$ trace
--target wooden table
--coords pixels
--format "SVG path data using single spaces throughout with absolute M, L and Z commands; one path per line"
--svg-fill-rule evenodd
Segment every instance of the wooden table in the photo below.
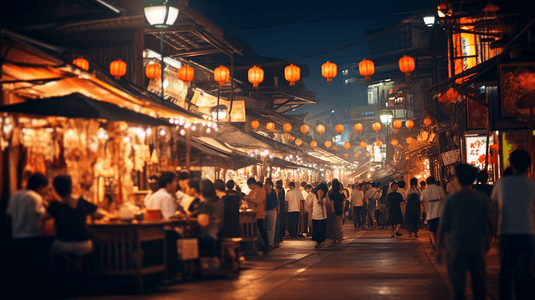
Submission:
M 242 241 L 245 245 L 244 252 L 248 252 L 252 254 L 256 254 L 257 242 L 258 242 L 257 233 L 257 229 L 256 212 L 251 210 L 240 210 L 239 215 L 240 229 L 240 233 Z

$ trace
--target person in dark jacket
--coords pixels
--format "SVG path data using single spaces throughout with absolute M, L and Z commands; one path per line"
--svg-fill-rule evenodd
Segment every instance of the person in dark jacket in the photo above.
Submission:
M 215 190 L 218 197 L 222 199 L 225 206 L 224 221 L 222 233 L 222 237 L 239 237 L 240 235 L 239 214 L 240 198 L 238 194 L 234 191 L 230 191 L 226 190 L 225 184 L 222 180 L 218 179 L 214 183 Z
M 278 180 L 277 182 L 276 180 L 276 190 L 278 198 L 279 208 L 279 238 L 282 240 L 286 235 L 286 208 L 285 191 L 283 187 L 283 182 L 282 180 Z
M 402 235 L 399 230 L 403 221 L 400 204 L 404 201 L 402 195 L 398 191 L 398 182 L 393 182 L 391 186 L 391 193 L 387 197 L 388 206 L 389 224 L 391 227 L 391 233 L 392 233 L 391 237 L 400 236 Z

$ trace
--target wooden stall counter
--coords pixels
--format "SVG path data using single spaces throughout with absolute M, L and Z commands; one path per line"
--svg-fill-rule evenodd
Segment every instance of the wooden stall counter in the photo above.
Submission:
M 256 254 L 257 243 L 258 241 L 257 234 L 257 230 L 256 211 L 249 209 L 240 209 L 239 215 L 240 229 L 241 238 L 244 245 L 244 251 L 251 254 Z

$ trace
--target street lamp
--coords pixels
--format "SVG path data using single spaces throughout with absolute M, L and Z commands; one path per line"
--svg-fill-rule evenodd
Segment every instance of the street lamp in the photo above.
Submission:
M 431 16 L 425 16 L 424 15 L 423 20 L 426 26 L 430 27 L 434 26 L 435 20 L 435 16 L 433 15 L 429 15 Z
M 379 116 L 382 124 L 386 126 L 392 123 L 393 116 L 393 112 L 389 110 L 382 110 L 380 111 L 379 112 Z
M 144 0 L 144 13 L 147 20 L 150 25 L 156 28 L 162 29 L 173 25 L 177 18 L 179 13 L 176 0 Z M 160 43 L 161 65 L 161 97 L 164 98 L 164 48 L 163 31 L 160 31 Z
M 227 106 L 226 106 L 222 104 L 213 107 L 210 109 L 212 117 L 212 119 L 218 121 L 226 118 L 227 114 Z

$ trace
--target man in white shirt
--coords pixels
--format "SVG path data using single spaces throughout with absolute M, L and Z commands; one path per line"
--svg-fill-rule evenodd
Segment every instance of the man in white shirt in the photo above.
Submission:
M 288 192 L 285 199 L 288 203 L 288 223 L 289 235 L 292 237 L 297 237 L 298 232 L 298 228 L 299 216 L 304 200 L 302 193 L 298 190 L 295 189 L 295 183 L 290 181 L 289 186 L 290 190 Z
M 38 173 L 34 173 L 29 177 L 26 189 L 13 194 L 9 200 L 6 212 L 11 217 L 12 231 L 12 260 L 16 265 L 13 270 L 14 284 L 26 284 L 30 281 L 33 286 L 45 277 L 47 267 L 48 255 L 50 243 L 47 242 L 47 238 L 43 236 L 42 228 L 46 213 L 43 198 L 46 194 L 48 190 L 48 179 L 44 174 Z M 24 294 L 18 295 L 24 297 L 37 290 L 20 289 L 16 288 Z
M 153 175 L 148 178 L 149 187 L 149 193 L 146 195 L 144 199 L 144 203 L 145 207 L 146 207 L 149 200 L 153 193 L 155 193 L 159 188 L 158 180 L 158 176 L 154 175 Z
M 179 189 L 176 193 L 177 201 L 177 205 L 181 206 L 184 211 L 187 211 L 189 207 L 195 198 L 188 195 L 187 192 L 188 188 L 188 184 L 190 180 L 190 175 L 189 173 L 185 171 L 181 171 L 178 175 L 178 183 Z
M 426 180 L 428 187 L 423 191 L 421 196 L 420 201 L 425 203 L 426 209 L 426 216 L 429 232 L 429 233 L 433 248 L 436 245 L 437 233 L 441 212 L 442 204 L 446 197 L 444 190 L 440 187 L 436 185 L 436 181 L 434 177 L 430 176 Z
M 362 214 L 364 201 L 364 194 L 362 190 L 362 188 L 363 184 L 361 183 L 359 184 L 354 184 L 354 188 L 352 189 L 351 196 L 351 204 L 353 208 L 353 217 L 354 225 L 355 229 L 357 229 L 362 226 L 363 226 Z
M 160 209 L 164 219 L 168 219 L 175 214 L 176 211 L 174 203 L 174 199 L 173 194 L 175 193 L 177 186 L 177 178 L 174 172 L 162 172 L 158 180 L 159 190 L 152 195 L 147 202 L 146 207 L 150 209 Z
M 531 159 L 530 155 L 524 150 L 514 150 L 510 156 L 510 161 L 513 175 L 505 177 L 499 180 L 493 189 L 491 196 L 495 213 L 495 222 L 497 231 L 500 262 L 501 267 L 499 284 L 500 294 L 500 299 L 511 299 L 512 278 L 515 282 L 515 293 L 517 299 L 528 299 L 532 284 L 532 276 L 531 269 L 534 253 L 534 240 L 535 234 L 534 225 L 535 183 L 527 177 Z
M 310 212 L 309 205 L 313 198 L 312 196 L 315 196 L 311 193 L 312 189 L 312 186 L 307 184 L 304 191 L 302 191 L 303 197 L 305 199 L 304 204 L 304 212 L 305 228 L 304 233 L 308 234 L 307 235 L 307 236 L 311 235 L 312 222 L 311 215 L 308 213 Z

